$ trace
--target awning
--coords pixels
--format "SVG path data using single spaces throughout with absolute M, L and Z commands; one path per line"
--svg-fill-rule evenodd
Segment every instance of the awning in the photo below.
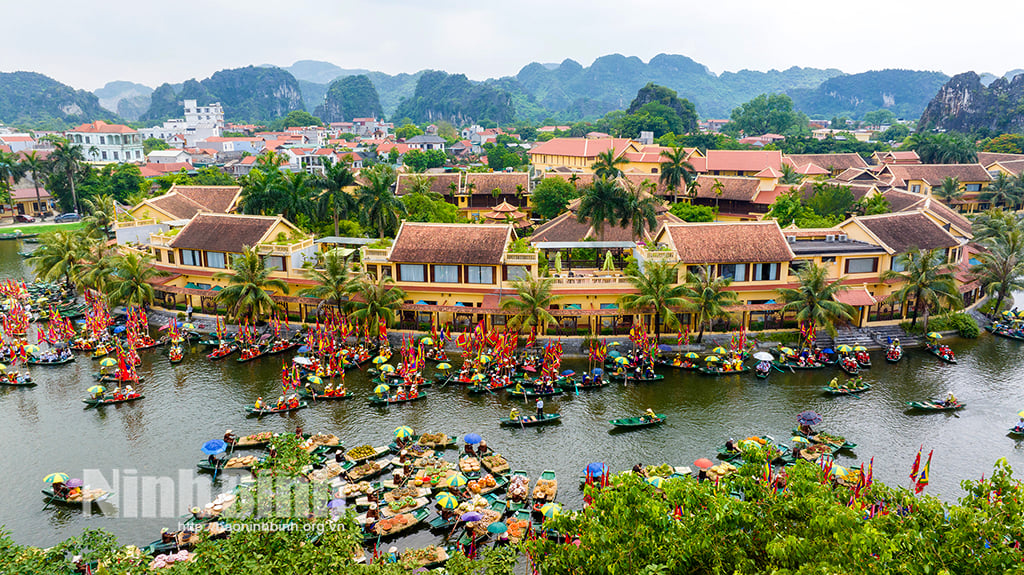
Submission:
M 876 304 L 878 300 L 871 295 L 864 286 L 859 288 L 852 288 L 837 292 L 834 296 L 835 301 L 856 307 L 869 306 Z

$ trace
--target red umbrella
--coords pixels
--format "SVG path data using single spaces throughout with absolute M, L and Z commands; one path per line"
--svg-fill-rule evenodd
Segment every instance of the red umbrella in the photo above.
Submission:
M 701 469 L 707 469 L 713 466 L 713 462 L 706 458 L 702 458 L 695 460 L 693 465 Z

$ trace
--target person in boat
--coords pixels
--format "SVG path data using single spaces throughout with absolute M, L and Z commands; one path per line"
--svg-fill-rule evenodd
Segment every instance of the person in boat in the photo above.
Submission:
M 485 440 L 481 440 L 481 441 L 477 446 L 476 451 L 478 456 L 482 456 L 489 452 L 489 449 Z
M 254 404 L 254 409 L 258 410 L 262 410 L 264 407 L 263 399 L 262 397 L 258 397 Z
M 958 405 L 958 401 L 954 394 L 950 392 L 945 400 L 944 405 L 948 407 Z
M 296 395 L 292 395 L 289 400 L 288 403 L 288 407 L 293 409 L 299 407 L 299 400 L 297 396 Z
M 369 508 L 366 513 L 366 524 L 370 529 L 374 525 L 379 517 L 378 504 L 376 503 L 370 503 Z
M 651 408 L 647 408 L 644 414 L 641 418 L 641 421 L 646 422 L 652 422 L 658 419 L 657 415 Z
M 800 433 L 806 436 L 809 436 L 815 434 L 811 426 L 806 424 L 800 424 L 799 429 Z
M 116 387 L 114 391 L 113 396 L 114 400 L 120 401 L 121 400 L 125 397 L 123 392 L 121 388 L 120 387 Z
M 520 417 L 520 413 L 518 409 L 519 408 L 513 407 L 510 412 L 509 415 L 509 419 L 512 421 L 517 421 Z M 468 444 L 467 447 L 468 449 Z
M 238 438 L 231 429 L 226 429 L 223 439 L 224 442 L 229 445 L 232 445 L 236 443 Z
M 838 377 L 834 377 L 829 383 L 829 388 L 834 389 L 839 389 L 840 387 L 838 380 Z
M 136 397 L 138 395 L 137 394 L 134 389 L 130 384 L 127 384 L 125 388 L 125 396 L 128 398 Z
M 55 482 L 52 487 L 52 490 L 55 498 L 67 499 L 68 497 L 69 490 L 63 482 Z
M 740 452 L 734 440 L 730 438 L 725 444 L 725 451 L 728 453 L 733 453 Z
M 220 460 L 213 454 L 212 454 L 208 456 L 208 460 L 209 464 L 215 468 L 220 467 Z
M 544 415 L 543 411 L 544 405 L 543 398 L 537 398 L 535 406 L 536 406 L 537 415 L 537 419 L 539 420 L 543 419 Z
M 279 410 L 284 408 L 286 405 L 285 399 L 284 395 L 280 395 L 276 403 L 275 408 Z
M 638 463 L 632 468 L 632 472 L 642 477 L 646 477 L 647 475 L 645 470 L 642 464 Z
M 1021 417 L 1018 423 L 1014 426 L 1013 431 L 1018 432 L 1024 432 L 1024 417 Z

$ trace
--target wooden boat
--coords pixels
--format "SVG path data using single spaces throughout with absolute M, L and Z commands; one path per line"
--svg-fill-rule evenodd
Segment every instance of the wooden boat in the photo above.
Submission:
M 346 453 L 343 458 L 348 462 L 356 464 L 362 463 L 370 460 L 371 459 L 375 459 L 389 452 L 389 448 L 385 446 L 374 447 L 372 453 L 358 458 L 352 458 Z
M 509 486 L 514 482 L 521 483 L 525 483 L 525 498 L 517 500 L 511 499 L 511 492 L 506 491 L 506 507 L 511 513 L 515 513 L 521 510 L 528 508 L 531 494 L 529 488 L 529 477 L 526 471 L 520 470 L 513 470 L 509 476 Z
M 6 378 L 0 378 L 0 386 L 17 387 L 33 387 L 37 385 L 29 375 L 19 375 L 14 383 Z
M 611 374 L 608 378 L 618 381 L 626 381 L 638 383 L 649 383 L 663 380 L 666 377 L 662 374 L 654 374 L 650 376 L 636 376 L 628 373 L 625 375 Z
M 267 408 L 257 409 L 253 407 L 247 408 L 247 413 L 251 416 L 257 416 L 262 417 L 263 415 L 274 414 L 281 414 L 294 411 L 308 407 L 308 403 L 304 401 L 300 401 L 298 405 L 293 407 L 286 406 L 280 409 L 274 408 Z
M 610 423 L 616 428 L 628 428 L 633 429 L 647 427 L 657 425 L 663 423 L 667 417 L 665 414 L 656 414 L 657 418 L 653 419 L 648 416 L 633 417 L 610 420 Z
M 212 465 L 207 459 L 201 460 L 197 463 L 197 467 L 200 472 L 212 473 L 217 472 L 218 474 L 222 472 L 234 470 L 247 471 L 251 469 L 253 465 L 260 460 L 254 458 L 250 460 L 235 457 L 216 465 Z M 230 466 L 226 464 L 233 461 L 237 462 Z M 251 463 L 246 463 L 242 461 L 251 461 Z
M 860 368 L 866 369 L 871 368 L 872 364 L 870 357 L 866 352 L 862 352 L 864 357 L 863 358 L 859 357 L 855 358 Z
M 311 393 L 303 388 L 298 391 L 298 396 L 303 399 L 318 401 L 338 400 L 347 399 L 354 397 L 355 393 L 349 390 L 347 390 L 342 394 L 327 395 L 315 392 L 315 391 Z
M 690 359 L 685 359 L 681 364 L 677 364 L 672 361 L 661 359 L 655 359 L 654 362 L 655 366 L 664 367 L 675 369 L 692 370 L 697 369 L 697 365 Z
M 37 358 L 29 358 L 27 362 L 28 365 L 37 366 L 55 366 L 64 365 L 75 361 L 74 355 L 61 359 L 50 361 L 44 361 Z
M 814 443 L 828 445 L 834 448 L 835 452 L 841 449 L 852 449 L 856 448 L 857 444 L 849 442 L 843 438 L 843 443 L 839 444 L 835 439 L 836 436 L 831 436 L 826 432 L 817 432 L 810 434 L 803 433 L 798 427 L 791 430 L 793 435 L 803 437 Z
M 266 354 L 267 348 L 262 346 L 258 346 L 254 354 L 250 356 L 245 356 L 246 350 L 241 350 L 243 355 L 235 360 L 239 363 L 243 363 L 247 362 L 252 361 L 261 357 Z
M 770 375 L 773 368 L 770 364 L 768 370 L 762 370 L 755 368 L 755 376 L 759 379 L 767 379 Z
M 943 356 L 939 350 L 939 346 L 935 344 L 927 343 L 925 345 L 925 349 L 943 361 L 952 364 L 957 364 L 957 361 L 951 349 L 949 351 L 949 356 Z
M 966 407 L 966 403 L 958 402 L 948 406 L 944 401 L 928 400 L 929 401 L 913 402 L 907 402 L 907 404 L 910 408 L 925 411 L 956 411 Z
M 827 395 L 847 395 L 860 393 L 871 389 L 873 387 L 869 384 L 863 384 L 857 387 L 849 387 L 843 386 L 836 388 L 827 386 L 823 386 L 822 389 Z
M 825 363 L 817 362 L 816 361 L 802 364 L 790 361 L 781 361 L 777 360 L 772 363 L 781 369 L 784 368 L 789 368 L 793 370 L 811 370 L 822 369 L 827 366 Z
M 176 364 L 181 362 L 184 358 L 184 352 L 181 348 L 171 347 L 168 354 L 169 362 L 172 364 Z
M 92 398 L 81 400 L 89 406 L 101 407 L 106 405 L 126 403 L 129 402 L 143 399 L 145 395 L 139 394 L 135 394 L 132 396 L 127 396 L 120 399 L 116 399 L 111 396 L 104 397 L 100 399 L 94 399 Z
M 711 376 L 723 376 L 747 373 L 752 369 L 748 366 L 744 365 L 741 369 L 727 371 L 715 369 L 709 369 L 705 367 L 698 368 L 698 370 L 701 374 Z
M 278 340 L 271 344 L 264 353 L 264 355 L 277 355 L 298 347 L 300 344 L 297 342 L 282 340 Z
M 388 525 L 394 525 L 393 519 L 382 519 L 376 522 L 370 532 L 364 534 L 364 542 L 370 542 L 388 539 L 417 527 L 422 526 L 429 515 L 429 511 L 425 509 L 421 508 L 409 514 L 403 514 L 403 517 L 407 518 L 406 522 L 396 527 L 389 529 L 383 529 Z
M 543 414 L 543 417 L 539 419 L 534 415 L 528 416 L 521 416 L 517 419 L 501 418 L 500 420 L 500 425 L 513 427 L 520 426 L 533 426 L 551 423 L 558 421 L 561 417 L 561 413 L 555 413 L 551 414 Z
M 586 384 L 581 383 L 579 380 L 574 380 L 573 384 L 569 385 L 563 385 L 562 389 L 567 392 L 581 390 L 599 389 L 610 385 L 610 381 L 603 378 L 595 382 L 594 380 Z
M 139 376 L 136 378 L 122 378 L 115 374 L 92 373 L 92 377 L 96 380 L 103 383 L 133 383 L 145 381 L 145 376 Z
M 539 512 L 539 508 L 545 503 L 550 502 L 555 500 L 557 496 L 558 484 L 556 473 L 552 470 L 544 470 L 541 474 L 536 483 L 532 492 L 532 497 L 534 504 L 534 510 Z M 542 484 L 540 482 L 553 483 L 554 488 L 552 493 L 539 493 L 537 488 Z
M 44 489 L 40 491 L 48 499 L 48 503 L 54 503 L 64 505 L 80 506 L 84 503 L 95 504 L 105 501 L 115 494 L 112 492 L 106 492 L 96 495 L 92 495 L 87 499 L 84 500 L 80 498 L 74 499 L 68 499 L 64 497 L 59 497 L 55 495 L 52 489 Z
M 261 432 L 259 433 L 241 437 L 235 442 L 234 449 L 260 449 L 268 446 L 274 434 L 268 432 Z
M 511 379 L 504 383 L 493 385 L 489 382 L 484 385 L 472 385 L 467 388 L 468 393 L 476 395 L 481 394 L 498 391 L 498 390 L 505 389 L 513 385 L 513 381 Z
M 374 467 L 353 472 L 354 470 L 367 465 L 372 465 L 368 462 L 362 463 L 345 462 L 342 466 L 343 471 L 350 482 L 356 483 L 378 477 L 387 471 L 391 466 L 391 462 L 373 463 Z
M 193 533 L 188 533 L 178 532 L 173 534 L 174 536 L 172 541 L 164 542 L 162 538 L 151 543 L 141 549 L 142 553 L 152 556 L 174 553 L 180 550 L 190 550 L 198 543 L 199 537 Z
M 415 396 L 407 396 L 403 398 L 392 397 L 384 398 L 375 396 L 370 398 L 369 401 L 371 405 L 385 405 L 406 403 L 426 398 L 427 394 L 424 392 L 420 392 Z
M 856 375 L 859 373 L 860 367 L 854 358 L 852 361 L 846 361 L 840 360 L 838 363 L 839 368 L 843 371 L 849 375 Z
M 898 346 L 894 348 L 892 346 L 887 350 L 885 359 L 889 363 L 897 363 L 903 358 L 904 352 L 902 346 Z
M 540 391 L 535 391 L 528 388 L 524 388 L 523 391 L 517 391 L 513 389 L 507 390 L 510 396 L 521 399 L 528 399 L 544 397 L 549 397 L 561 395 L 565 392 L 563 389 L 557 386 L 550 390 Z
M 215 360 L 224 358 L 239 350 L 237 344 L 231 343 L 232 344 L 221 345 L 205 356 L 210 360 Z
M 1024 437 L 1024 429 L 1010 428 L 1007 435 L 1011 436 L 1012 437 Z

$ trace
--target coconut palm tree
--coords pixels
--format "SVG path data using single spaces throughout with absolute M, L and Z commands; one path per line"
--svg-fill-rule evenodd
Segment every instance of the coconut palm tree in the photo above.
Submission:
M 379 164 L 364 172 L 366 183 L 357 191 L 357 198 L 361 207 L 360 217 L 365 225 L 371 226 L 377 230 L 379 239 L 383 239 L 387 235 L 393 235 L 399 226 L 399 214 L 406 214 L 406 207 L 395 195 L 392 191 L 392 186 L 395 182 L 395 172 L 389 165 Z
M 724 184 L 720 180 L 716 178 L 713 182 L 712 188 L 712 192 L 715 196 L 716 204 L 715 208 L 716 214 L 716 220 L 719 209 L 719 202 L 724 192 Z
M 237 320 L 245 318 L 254 323 L 261 321 L 263 317 L 279 307 L 267 290 L 277 289 L 286 294 L 289 290 L 287 283 L 281 279 L 270 277 L 271 270 L 266 267 L 263 259 L 256 249 L 246 246 L 241 254 L 232 258 L 231 272 L 219 272 L 213 275 L 214 279 L 225 279 L 229 281 L 229 285 L 218 293 L 217 301 L 226 304 L 228 317 Z
M 677 201 L 675 192 L 681 188 L 685 190 L 696 180 L 696 171 L 692 164 L 687 161 L 687 151 L 681 147 L 674 147 L 667 150 L 663 150 L 660 155 L 665 160 L 660 163 L 660 181 L 665 184 L 667 191 L 673 195 L 673 202 Z
M 34 187 L 37 200 L 36 204 L 40 213 L 45 213 L 48 211 L 43 203 L 41 199 L 40 188 L 39 184 L 41 175 L 45 172 L 46 166 L 46 161 L 34 150 L 23 152 L 20 164 L 23 173 L 29 175 L 33 182 Z
M 432 189 L 433 178 L 421 173 L 410 175 L 408 187 L 406 189 L 406 193 L 415 193 L 428 194 Z
M 591 166 L 596 178 L 605 178 L 612 179 L 622 176 L 622 171 L 621 166 L 627 164 L 628 160 L 624 157 L 616 157 L 614 149 L 611 148 L 598 154 L 597 158 Z
M 246 214 L 263 215 L 274 213 L 277 206 L 277 193 L 282 175 L 279 169 L 275 166 L 254 168 L 242 181 L 243 189 L 239 204 L 242 212 Z
M 104 240 L 108 238 L 110 229 L 113 224 L 116 220 L 116 202 L 112 195 L 100 195 L 92 198 L 83 198 L 82 203 L 89 214 L 83 221 L 93 230 L 102 234 L 101 236 Z
M 133 253 L 114 257 L 112 263 L 112 269 L 106 281 L 105 292 L 110 306 L 123 305 L 127 307 L 152 305 L 155 298 L 155 291 L 152 284 L 147 281 L 153 278 L 167 275 L 167 272 L 159 270 L 152 266 L 152 257 L 148 255 L 140 255 Z
M 311 280 L 316 281 L 316 285 L 299 291 L 298 295 L 302 296 L 319 298 L 337 307 L 340 313 L 345 301 L 352 288 L 352 283 L 349 276 L 349 263 L 347 257 L 343 256 L 336 248 L 325 253 L 318 267 L 314 267 L 307 272 Z
M 584 189 L 577 213 L 577 220 L 582 223 L 589 222 L 594 230 L 603 241 L 605 225 L 614 225 L 621 219 L 626 212 L 626 194 L 618 180 L 606 178 L 602 176 Z
M 1020 191 L 1015 184 L 1014 179 L 1001 171 L 981 194 L 981 200 L 990 202 L 993 207 L 998 206 L 1002 206 L 1013 208 L 1019 202 L 1020 196 Z
M 801 327 L 810 328 L 823 327 L 831 336 L 836 334 L 835 323 L 841 321 L 850 321 L 854 319 L 855 309 L 850 305 L 836 301 L 835 296 L 846 288 L 842 284 L 844 277 L 829 281 L 827 267 L 811 263 L 805 266 L 796 273 L 799 284 L 797 288 L 781 288 L 777 290 L 784 305 L 781 309 L 781 313 L 794 312 Z
M 678 322 L 673 308 L 683 308 L 688 302 L 683 295 L 687 292 L 685 285 L 677 285 L 678 275 L 677 265 L 658 263 L 649 263 L 644 270 L 627 276 L 628 281 L 632 284 L 638 293 L 622 295 L 618 300 L 623 309 L 645 312 L 653 315 L 653 329 L 655 333 L 655 342 L 660 340 L 662 317 L 667 327 L 671 327 Z
M 693 320 L 698 324 L 699 330 L 696 342 L 700 344 L 705 329 L 716 319 L 729 317 L 726 307 L 740 304 L 736 293 L 727 289 L 732 282 L 732 278 L 722 277 L 713 277 L 710 266 L 699 267 L 697 272 L 687 270 L 686 279 L 681 296 L 689 300 L 682 308 L 693 315 Z
M 1022 229 L 1021 216 L 1011 212 L 997 208 L 991 208 L 975 215 L 972 222 L 972 231 L 975 241 L 979 242 L 991 238 L 998 238 L 1011 231 L 1018 229 Z
M 79 263 L 76 267 L 73 278 L 74 282 L 80 286 L 105 295 L 110 277 L 114 270 L 116 262 L 116 252 L 108 246 L 105 239 L 98 239 L 94 240 L 90 239 L 84 247 Z
M 618 224 L 623 227 L 630 226 L 634 240 L 642 240 L 646 231 L 653 230 L 657 227 L 657 209 L 661 203 L 653 196 L 654 183 L 649 180 L 644 180 L 638 185 L 634 185 L 626 181 L 624 187 L 626 191 L 624 198 L 622 213 Z
M 932 189 L 932 194 L 944 203 L 951 206 L 963 197 L 964 191 L 958 178 L 951 176 L 946 176 L 939 187 Z
M 404 300 L 405 296 L 405 291 L 394 286 L 394 281 L 391 277 L 383 276 L 376 278 L 369 276 L 363 276 L 352 286 L 351 293 L 356 296 L 351 303 L 350 317 L 358 323 L 372 328 L 378 325 L 382 318 L 387 325 L 392 325 L 397 317 L 398 311 Z
M 17 183 L 24 174 L 23 166 L 19 163 L 17 154 L 0 151 L 0 193 L 4 198 L 9 198 L 12 183 Z
M 78 231 L 58 230 L 40 235 L 40 247 L 35 250 L 27 262 L 34 270 L 38 278 L 47 281 L 57 281 L 62 278 L 68 288 L 73 286 L 72 281 L 88 242 L 84 232 Z
M 47 159 L 51 171 L 61 174 L 66 179 L 72 195 L 72 203 L 75 211 L 80 212 L 75 183 L 75 179 L 84 169 L 85 158 L 81 147 L 71 144 L 68 140 L 61 138 L 52 139 L 54 147 Z
M 314 213 L 313 181 L 308 173 L 304 171 L 284 172 L 283 177 L 279 180 L 275 195 L 277 199 L 275 213 L 280 213 L 291 222 L 297 222 L 301 216 L 312 218 Z
M 915 248 L 905 253 L 898 255 L 896 261 L 903 271 L 887 270 L 881 274 L 882 281 L 898 280 L 902 283 L 900 288 L 890 296 L 904 303 L 914 300 L 914 309 L 911 327 L 915 327 L 920 312 L 925 314 L 924 327 L 927 331 L 927 315 L 931 309 L 945 307 L 952 309 L 959 309 L 963 307 L 963 302 L 956 285 L 952 267 L 945 262 L 944 252 L 938 249 L 924 250 Z
M 319 179 L 319 185 L 323 187 L 324 191 L 320 196 L 320 207 L 325 212 L 329 212 L 333 222 L 334 235 L 339 236 L 339 219 L 348 219 L 350 215 L 358 209 L 354 196 L 344 190 L 355 184 L 355 179 L 346 161 L 332 162 L 327 163 L 323 177 Z
M 1016 291 L 1024 290 L 1024 232 L 1018 228 L 1012 230 L 997 238 L 989 238 L 983 242 L 989 250 L 978 255 L 979 263 L 971 267 L 971 274 L 980 281 L 989 297 L 996 295 L 994 313 L 998 314 L 1007 295 Z
M 499 304 L 502 310 L 510 311 L 514 314 L 509 321 L 509 326 L 518 329 L 536 327 L 539 333 L 544 333 L 548 325 L 556 320 L 548 310 L 553 302 L 561 298 L 552 294 L 552 288 L 553 280 L 549 278 L 535 278 L 528 276 L 512 282 L 518 296 L 502 299 Z
M 783 164 L 781 167 L 781 171 L 782 177 L 780 178 L 779 183 L 785 185 L 800 185 L 803 181 L 803 176 L 796 171 L 793 167 L 788 164 Z

